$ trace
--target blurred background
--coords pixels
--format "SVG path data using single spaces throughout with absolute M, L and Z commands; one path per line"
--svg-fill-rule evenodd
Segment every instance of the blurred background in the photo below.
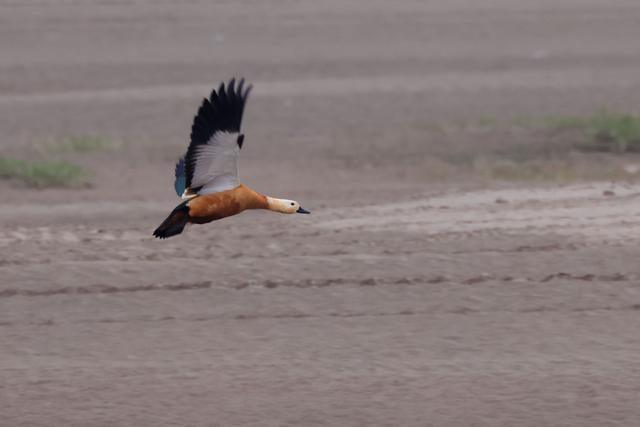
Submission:
M 260 182 L 277 191 L 305 191 L 308 181 L 291 178 L 299 168 L 314 176 L 320 195 L 338 186 L 352 189 L 414 192 L 428 185 L 461 179 L 562 181 L 626 176 L 615 160 L 591 151 L 638 151 L 640 125 L 633 114 L 638 103 L 634 2 L 618 2 L 614 8 L 600 1 L 524 2 L 491 1 L 480 4 L 464 1 L 400 2 L 391 7 L 385 2 L 222 2 L 211 5 L 195 2 L 132 1 L 128 2 L 43 1 L 5 2 L 2 7 L 1 113 L 3 176 L 14 181 L 1 183 L 4 193 L 18 187 L 19 197 L 26 197 L 21 187 L 91 187 L 81 196 L 105 199 L 169 196 L 172 163 L 186 148 L 192 117 L 202 97 L 221 81 L 242 75 L 256 85 L 244 124 L 250 143 L 243 155 L 243 175 L 247 183 Z M 79 166 L 61 178 L 12 174 L 8 158 Z
M 537 425 L 633 425 L 638 418 L 638 277 L 640 139 L 639 2 L 630 0 L 334 1 L 1 0 L 0 5 L 0 259 L 0 413 L 10 425 Z M 178 201 L 173 191 L 173 166 L 186 149 L 194 113 L 213 87 L 233 77 L 244 77 L 254 85 L 242 122 L 246 138 L 240 161 L 242 182 L 262 193 L 299 200 L 313 215 L 290 217 L 254 212 L 193 229 L 168 241 L 153 240 L 151 233 Z

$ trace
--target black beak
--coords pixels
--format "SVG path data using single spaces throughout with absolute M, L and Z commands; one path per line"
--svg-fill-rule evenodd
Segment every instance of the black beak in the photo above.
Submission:
M 296 213 L 305 214 L 310 214 L 310 212 L 306 210 L 301 207 L 299 207 L 296 212 Z

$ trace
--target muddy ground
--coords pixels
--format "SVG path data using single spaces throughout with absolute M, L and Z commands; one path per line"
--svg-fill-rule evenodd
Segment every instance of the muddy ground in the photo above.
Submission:
M 561 0 L 280 2 L 121 1 L 25 1 L 0 2 L 0 155 L 27 158 L 62 157 L 91 171 L 88 188 L 32 190 L 12 181 L 0 181 L 0 425 L 15 426 L 636 426 L 640 419 L 640 263 L 640 185 L 633 180 L 502 182 L 478 173 L 469 159 L 487 152 L 535 152 L 549 135 L 493 125 L 530 117 L 589 114 L 602 107 L 635 112 L 640 104 L 639 5 L 636 1 Z M 172 190 L 173 162 L 186 147 L 191 120 L 202 96 L 221 80 L 242 74 L 255 84 L 245 115 L 241 170 L 244 183 L 268 194 L 300 200 L 313 215 L 286 216 L 253 211 L 206 226 L 195 226 L 168 241 L 153 240 L 151 232 L 178 201 Z M 80 153 L 42 151 L 42 145 L 72 135 L 97 135 L 113 142 L 104 149 Z M 582 167 L 596 171 L 603 166 L 601 157 L 582 156 Z

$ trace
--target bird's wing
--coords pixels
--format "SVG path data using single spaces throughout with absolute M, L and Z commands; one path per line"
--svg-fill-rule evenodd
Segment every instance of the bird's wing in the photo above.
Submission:
M 194 119 L 191 132 L 191 141 L 185 156 L 185 194 L 204 194 L 223 191 L 235 188 L 239 185 L 238 174 L 238 156 L 244 137 L 240 132 L 241 121 L 245 104 L 252 85 L 245 87 L 243 78 L 236 87 L 234 78 L 225 86 L 223 82 L 217 90 L 213 90 L 209 98 L 204 100 Z

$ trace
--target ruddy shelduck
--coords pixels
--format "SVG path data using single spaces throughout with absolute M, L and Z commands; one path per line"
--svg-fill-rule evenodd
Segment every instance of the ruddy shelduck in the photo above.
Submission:
M 175 191 L 185 200 L 177 206 L 154 232 L 154 236 L 162 239 L 180 234 L 188 223 L 202 224 L 238 214 L 248 209 L 264 209 L 287 214 L 297 213 L 304 214 L 309 213 L 296 201 L 266 196 L 240 183 L 238 177 L 238 157 L 244 141 L 244 136 L 240 131 L 244 108 L 252 86 L 244 84 L 244 79 L 240 80 L 237 86 L 234 78 L 226 86 L 223 82 L 217 90 L 213 90 L 209 98 L 204 99 L 194 119 L 191 131 L 191 140 L 185 156 L 178 161 L 175 170 Z

